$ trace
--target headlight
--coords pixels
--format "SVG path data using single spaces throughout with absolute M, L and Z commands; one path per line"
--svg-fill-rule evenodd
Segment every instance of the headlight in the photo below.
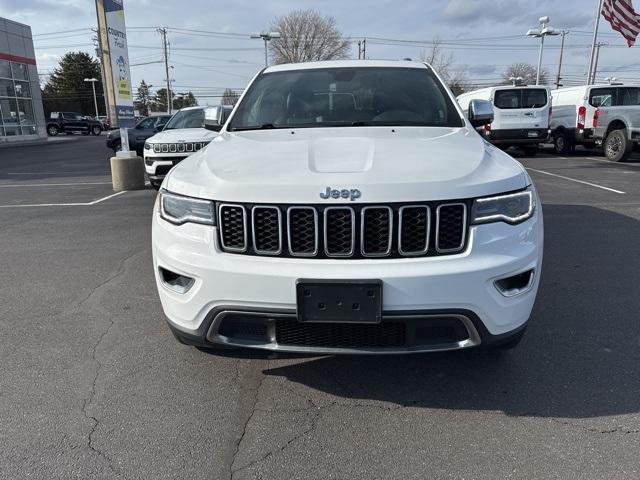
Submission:
M 150 150 L 152 148 L 150 143 L 149 145 L 149 143 L 145 141 L 144 145 L 144 149 L 146 150 Z
M 533 214 L 535 210 L 535 193 L 532 185 L 524 190 L 514 193 L 485 198 L 476 199 L 473 204 L 472 219 L 472 223 L 476 224 L 503 221 L 512 224 L 520 223 L 530 218 Z
M 208 225 L 215 225 L 215 209 L 212 201 L 183 196 L 167 192 L 165 189 L 160 192 L 160 214 L 162 218 L 172 223 L 179 225 L 190 222 Z

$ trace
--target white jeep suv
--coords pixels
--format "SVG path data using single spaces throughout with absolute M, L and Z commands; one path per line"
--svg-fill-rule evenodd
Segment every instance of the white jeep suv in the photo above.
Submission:
M 483 140 L 473 127 L 491 122 L 492 106 L 483 100 L 471 101 L 467 119 L 438 74 L 428 65 L 411 62 L 381 61 L 333 61 L 269 67 L 257 74 L 225 124 L 210 146 L 174 167 L 164 181 L 155 207 L 152 230 L 153 262 L 159 295 L 171 329 L 179 342 L 202 347 L 244 347 L 276 351 L 315 353 L 400 353 L 451 350 L 477 347 L 512 348 L 522 337 L 534 303 L 540 278 L 543 246 L 543 224 L 539 198 L 525 169 L 508 155 Z M 212 127 L 221 122 L 219 118 L 205 120 Z
M 160 132 L 147 139 L 144 144 L 144 159 L 146 172 L 152 186 L 158 189 L 169 170 L 190 155 L 207 146 L 218 133 L 205 129 L 203 123 L 207 110 L 221 108 L 224 114 L 231 112 L 231 107 L 227 106 L 214 107 L 196 106 L 184 108 L 175 113 Z

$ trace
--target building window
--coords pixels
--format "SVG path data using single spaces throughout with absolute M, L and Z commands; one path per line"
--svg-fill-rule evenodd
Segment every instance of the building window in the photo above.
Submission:
M 34 135 L 37 133 L 35 116 L 33 108 L 31 87 L 29 81 L 28 64 L 0 60 L 0 136 Z

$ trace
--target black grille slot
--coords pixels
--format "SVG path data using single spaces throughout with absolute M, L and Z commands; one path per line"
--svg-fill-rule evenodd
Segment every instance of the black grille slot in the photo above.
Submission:
M 282 251 L 281 239 L 281 213 L 278 207 L 254 207 L 252 211 L 252 219 L 253 247 L 257 253 L 277 255 Z
M 398 321 L 384 321 L 378 324 L 319 323 L 301 323 L 296 320 L 278 319 L 276 323 L 276 342 L 282 345 L 335 348 L 365 348 L 388 347 L 403 347 L 406 343 L 406 327 L 404 322 Z
M 448 204 L 439 206 L 437 212 L 437 219 L 438 223 L 437 228 L 436 249 L 440 252 L 449 252 L 458 251 L 462 249 L 464 245 L 466 233 L 466 205 L 457 203 L 455 204 Z
M 318 226 L 316 210 L 310 207 L 291 207 L 288 211 L 288 237 L 290 254 L 298 256 L 312 256 L 316 254 L 318 249 Z
M 247 250 L 247 239 L 245 211 L 244 207 L 237 205 L 222 205 L 220 208 L 220 222 L 222 246 L 225 250 L 241 252 Z
M 333 256 L 337 257 L 344 256 L 351 256 L 354 251 L 355 225 L 355 215 L 354 210 L 348 207 L 330 207 L 325 210 L 325 251 L 328 256 Z
M 420 255 L 426 253 L 428 249 L 430 220 L 430 209 L 426 206 L 410 206 L 400 208 L 400 234 L 399 239 L 400 253 L 403 255 Z
M 267 336 L 267 324 L 261 319 L 245 319 L 238 315 L 232 315 L 223 320 L 218 330 L 220 335 L 232 338 L 236 340 L 246 339 L 251 340 L 268 341 Z
M 363 256 L 385 256 L 390 254 L 391 250 L 391 245 L 393 224 L 392 221 L 393 217 L 392 210 L 388 207 L 366 207 L 362 210 L 361 217 L 361 248 Z

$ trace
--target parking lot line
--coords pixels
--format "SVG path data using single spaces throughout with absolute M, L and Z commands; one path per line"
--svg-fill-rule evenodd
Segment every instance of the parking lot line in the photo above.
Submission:
M 620 162 L 615 162 L 607 160 L 601 158 L 591 157 L 584 157 L 587 159 L 604 163 L 610 164 L 610 165 L 635 167 L 636 168 L 640 167 L 640 163 Z
M 541 170 L 525 167 L 528 170 L 547 175 L 582 184 L 601 189 L 615 193 L 620 194 L 625 194 L 626 192 L 607 187 L 589 182 L 568 177 L 556 174 Z
M 99 185 L 105 185 L 113 183 L 111 182 L 80 182 L 78 183 L 53 183 L 31 184 L 8 184 L 4 185 L 0 184 L 0 188 L 30 187 L 40 187 L 63 186 L 76 186 Z
M 16 208 L 39 207 L 44 207 L 67 206 L 92 206 L 100 203 L 123 194 L 128 191 L 121 191 L 98 199 L 91 202 L 62 203 L 54 203 L 32 204 L 5 205 L 0 205 L 0 208 Z

